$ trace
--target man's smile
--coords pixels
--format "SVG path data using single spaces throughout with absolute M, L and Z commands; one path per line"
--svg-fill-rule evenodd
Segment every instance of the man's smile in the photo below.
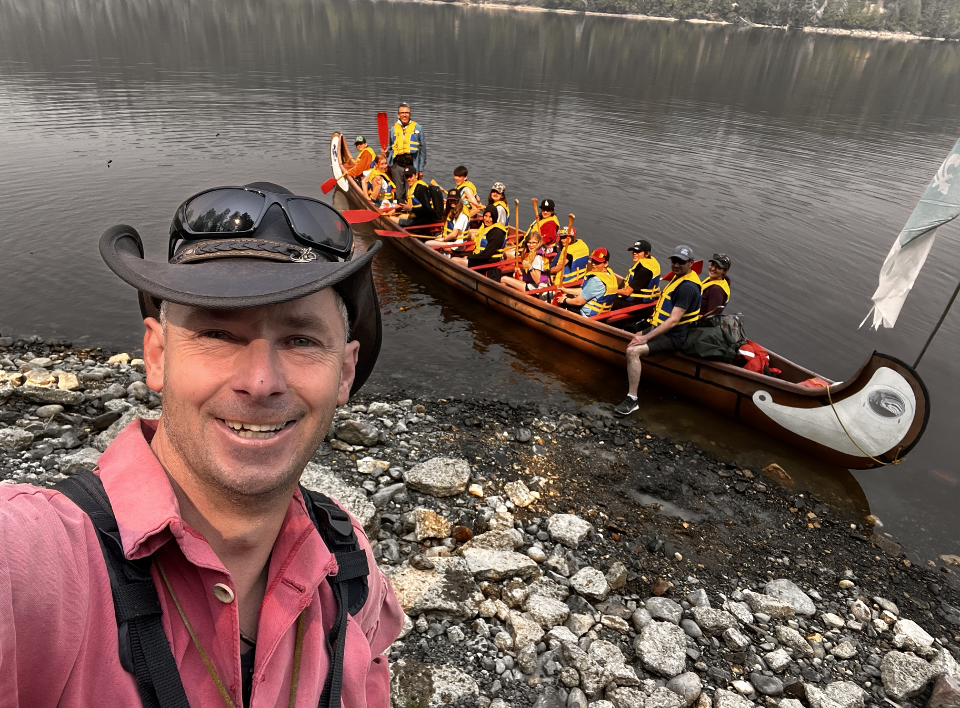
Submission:
M 278 423 L 253 423 L 233 420 L 217 419 L 222 422 L 237 435 L 242 438 L 249 438 L 266 439 L 274 437 L 282 430 L 295 424 L 296 420 L 290 420 Z

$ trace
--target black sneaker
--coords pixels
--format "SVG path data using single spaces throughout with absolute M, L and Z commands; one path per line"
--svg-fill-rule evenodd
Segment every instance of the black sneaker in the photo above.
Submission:
M 620 416 L 626 416 L 639 409 L 638 400 L 627 396 L 623 401 L 614 408 L 614 413 Z

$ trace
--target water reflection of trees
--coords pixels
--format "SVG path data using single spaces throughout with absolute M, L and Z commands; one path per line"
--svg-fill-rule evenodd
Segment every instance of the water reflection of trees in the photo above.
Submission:
M 187 222 L 193 231 L 199 233 L 226 233 L 248 231 L 254 227 L 254 218 L 247 212 L 232 211 L 228 208 L 219 213 L 213 208 L 197 217 L 193 217 L 193 212 L 188 211 L 186 217 Z

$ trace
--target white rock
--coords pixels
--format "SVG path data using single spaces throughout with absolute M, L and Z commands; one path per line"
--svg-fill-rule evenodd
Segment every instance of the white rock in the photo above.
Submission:
M 847 681 L 839 681 L 828 684 L 824 690 L 828 697 L 829 697 L 842 708 L 864 708 L 865 699 L 869 694 L 855 683 Z
M 359 522 L 369 536 L 373 536 L 378 524 L 376 508 L 367 498 L 365 491 L 359 487 L 355 487 L 344 481 L 327 467 L 312 462 L 307 464 L 300 478 L 300 483 L 308 489 L 322 493 L 338 502 Z
M 587 653 L 592 660 L 608 670 L 612 681 L 619 686 L 636 686 L 641 683 L 635 671 L 630 667 L 626 665 L 625 657 L 617 646 L 607 641 L 598 639 L 591 643 Z
M 857 651 L 856 646 L 848 640 L 845 640 L 834 646 L 830 651 L 831 654 L 842 660 L 849 659 L 856 655 Z
M 778 649 L 764 654 L 763 658 L 769 669 L 779 674 L 788 667 L 792 660 L 789 654 L 784 649 Z
M 526 507 L 534 503 L 537 499 L 538 495 L 530 491 L 522 481 L 516 481 L 507 483 L 504 487 L 504 490 L 507 494 L 511 502 L 520 507 Z
M 572 613 L 564 625 L 577 637 L 583 636 L 597 623 L 592 615 L 585 613 Z
M 776 637 L 778 642 L 792 649 L 796 652 L 804 656 L 813 656 L 814 652 L 809 642 L 795 629 L 780 625 L 776 630 Z
M 496 582 L 516 577 L 528 580 L 532 580 L 540 575 L 539 565 L 526 555 L 511 551 L 506 551 L 481 548 L 461 549 L 462 556 L 476 579 Z
M 810 708 L 841 708 L 839 704 L 823 690 L 813 684 L 808 683 L 805 687 L 807 700 Z
M 663 622 L 653 622 L 643 628 L 640 634 L 635 641 L 635 650 L 646 669 L 669 679 L 683 672 L 686 664 L 686 635 L 680 627 L 671 623 Z
M 563 644 L 562 653 L 568 664 L 579 671 L 581 678 L 581 688 L 588 697 L 596 697 L 603 688 L 611 679 L 611 673 L 607 667 L 601 665 L 595 661 L 584 651 L 574 644 Z
M 845 626 L 845 620 L 839 616 L 833 613 L 824 613 L 820 616 L 822 620 L 827 627 L 834 629 L 838 629 Z
M 0 429 L 0 448 L 8 451 L 17 452 L 27 449 L 33 441 L 34 437 L 33 433 L 14 427 L 9 427 Z
M 404 481 L 409 488 L 437 497 L 447 497 L 462 493 L 466 488 L 470 478 L 470 466 L 466 460 L 455 458 L 437 457 L 423 462 L 404 472 Z
M 733 692 L 727 691 L 719 688 L 714 694 L 713 708 L 754 708 L 753 703 L 747 699 Z
M 60 471 L 64 474 L 72 474 L 81 469 L 93 470 L 96 465 L 101 454 L 98 450 L 88 447 L 83 447 L 64 456 L 60 463 Z
M 883 658 L 881 664 L 881 678 L 885 692 L 893 699 L 897 701 L 917 695 L 924 689 L 933 674 L 933 667 L 921 658 L 912 654 L 895 651 L 889 651 Z
M 521 648 L 529 644 L 536 644 L 544 637 L 544 631 L 540 625 L 532 619 L 514 610 L 510 614 L 507 620 L 508 626 L 512 635 L 515 647 Z
M 603 615 L 601 618 L 601 625 L 622 634 L 626 635 L 630 633 L 630 626 L 627 621 L 618 616 L 610 615 Z
M 693 607 L 691 613 L 694 620 L 704 633 L 711 636 L 723 634 L 727 629 L 737 628 L 737 620 L 730 612 L 704 607 Z
M 524 604 L 524 608 L 529 614 L 532 619 L 546 629 L 552 628 L 563 624 L 570 615 L 569 607 L 563 602 L 557 599 L 540 595 L 529 595 Z
M 430 509 L 424 508 L 417 508 L 405 515 L 405 522 L 413 527 L 414 536 L 418 542 L 428 538 L 444 539 L 450 535 L 452 526 L 449 520 Z
M 734 680 L 731 685 L 737 690 L 737 692 L 745 696 L 749 696 L 754 694 L 755 690 L 752 684 L 746 680 Z
M 934 674 L 947 674 L 957 679 L 960 679 L 960 666 L 947 649 L 940 649 L 929 663 Z
M 754 618 L 749 606 L 745 603 L 728 600 L 723 603 L 722 608 L 731 614 L 742 623 L 747 624 L 753 623 Z
M 785 601 L 775 597 L 750 591 L 743 591 L 744 598 L 754 613 L 761 613 L 766 614 L 775 619 L 781 619 L 794 616 L 795 612 L 793 607 Z
M 424 664 L 404 658 L 391 664 L 391 704 L 398 706 L 416 705 L 425 708 L 447 704 L 476 697 L 479 693 L 479 687 L 476 681 L 466 674 L 453 666 L 447 665 Z
M 683 610 L 681 606 L 674 601 L 663 597 L 650 597 L 644 603 L 646 609 L 650 614 L 653 619 L 667 621 L 677 625 L 682 617 Z
M 900 619 L 893 625 L 893 636 L 892 643 L 895 647 L 914 652 L 926 649 L 932 646 L 934 639 L 921 627 L 913 621 L 908 619 Z
M 765 594 L 787 602 L 794 610 L 796 614 L 809 617 L 813 616 L 816 612 L 816 608 L 812 599 L 808 596 L 795 584 L 791 581 L 786 579 L 775 579 L 767 584 L 764 589 Z
M 577 644 L 578 638 L 571 630 L 564 626 L 556 626 L 549 630 L 546 635 L 547 639 L 554 640 L 561 644 L 571 643 L 575 645 Z
M 750 639 L 736 628 L 731 627 L 723 632 L 723 639 L 726 645 L 731 651 L 738 652 L 745 651 L 750 645 Z
M 597 601 L 602 601 L 609 593 L 609 586 L 603 573 L 592 567 L 588 566 L 583 568 L 570 578 L 571 587 L 579 594 L 589 599 Z
M 427 571 L 417 569 L 405 563 L 393 570 L 385 569 L 391 582 L 400 605 L 406 613 L 415 615 L 428 612 L 458 620 L 468 619 L 476 615 L 481 607 L 477 586 L 465 561 L 458 557 L 431 559 L 436 569 Z M 497 612 L 497 601 L 483 601 L 484 616 L 493 617 Z M 486 614 L 491 609 L 493 614 Z
M 370 456 L 366 456 L 356 461 L 357 471 L 362 474 L 371 474 L 378 475 L 382 472 L 388 470 L 390 466 L 390 462 L 376 459 Z
M 617 688 L 606 692 L 610 701 L 598 701 L 590 704 L 589 708 L 595 708 L 599 706 L 605 702 L 613 708 L 646 708 L 646 696 L 639 690 L 632 688 Z
M 493 550 L 506 550 L 511 551 L 523 546 L 523 535 L 518 529 L 512 528 L 508 530 L 503 530 L 489 531 L 475 536 L 461 547 L 461 549 L 476 548 L 483 548 Z
M 586 537 L 593 528 L 590 523 L 575 515 L 569 514 L 556 514 L 547 519 L 547 529 L 553 541 L 560 543 L 572 548 L 576 549 L 581 541 Z
M 664 687 L 657 687 L 647 696 L 644 702 L 644 708 L 683 708 L 686 704 L 683 697 Z

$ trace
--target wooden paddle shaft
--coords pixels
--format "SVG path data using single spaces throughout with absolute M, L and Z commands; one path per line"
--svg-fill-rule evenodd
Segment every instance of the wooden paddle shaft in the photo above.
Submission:
M 535 221 L 540 221 L 540 212 L 539 214 L 537 199 L 535 198 L 531 198 L 532 203 L 535 216 Z
M 575 214 L 570 213 L 572 214 L 568 214 L 568 230 L 573 227 L 573 224 L 576 217 Z

